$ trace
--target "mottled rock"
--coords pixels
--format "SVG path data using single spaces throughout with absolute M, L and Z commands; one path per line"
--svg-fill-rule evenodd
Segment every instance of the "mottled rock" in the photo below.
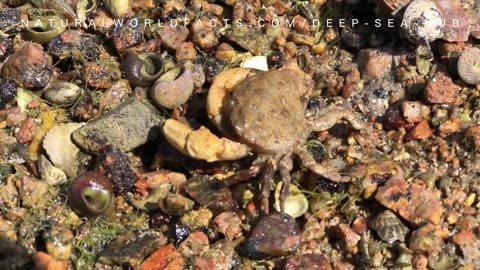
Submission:
M 49 185 L 45 181 L 41 181 L 32 177 L 27 176 L 23 176 L 23 177 L 16 181 L 15 185 L 17 188 L 22 202 L 22 206 L 27 207 L 37 207 L 39 208 L 46 204 L 45 196 L 49 190 Z
M 409 241 L 408 247 L 414 252 L 419 253 L 425 253 L 429 255 L 434 255 L 441 251 L 443 243 L 443 238 L 447 236 L 444 232 L 432 224 L 428 224 L 415 231 L 413 231 Z
M 479 151 L 480 149 L 480 126 L 473 126 L 468 129 L 467 130 L 465 134 L 465 143 L 471 148 L 477 151 Z
M 57 37 L 50 41 L 47 48 L 47 51 L 60 59 L 71 58 L 75 60 L 82 61 L 86 60 L 89 61 L 97 61 L 100 55 L 101 47 L 95 36 L 91 34 L 83 32 L 82 30 L 69 30 L 62 33 Z
M 163 120 L 156 108 L 145 101 L 140 101 L 132 99 L 126 101 L 111 111 L 92 121 L 72 134 L 73 141 L 81 148 L 88 152 L 94 153 L 98 154 L 105 145 L 111 145 L 113 149 L 126 152 L 157 138 L 159 134 L 158 126 Z
M 2 78 L 7 79 L 11 79 L 20 85 L 25 88 L 36 88 L 36 89 L 45 87 L 48 83 L 53 72 L 52 61 L 51 57 L 43 51 L 42 47 L 36 43 L 28 42 L 19 50 L 9 56 L 5 61 L 1 71 Z
M 183 256 L 188 257 L 199 256 L 201 255 L 209 249 L 209 241 L 207 235 L 206 235 L 202 232 L 196 232 L 192 233 L 181 243 L 179 247 L 179 251 Z
M 125 18 L 123 25 L 117 25 L 111 28 L 111 34 L 113 38 L 113 42 L 116 49 L 121 54 L 127 49 L 133 46 L 141 43 L 145 41 L 143 31 L 144 33 L 144 23 L 139 17 L 133 16 L 135 17 Z
M 442 28 L 442 32 L 443 34 L 442 38 L 446 40 L 451 42 L 458 41 L 467 41 L 469 36 L 469 20 L 468 16 L 467 11 L 464 7 L 461 1 L 441 0 L 432 0 L 441 12 L 446 24 Z
M 72 142 L 71 137 L 72 133 L 81 127 L 85 125 L 85 123 L 69 123 L 67 124 L 59 125 L 49 130 L 43 141 L 43 146 L 54 166 L 62 170 L 68 177 L 77 177 L 79 165 L 78 160 L 79 148 Z
M 169 49 L 175 49 L 179 48 L 182 43 L 186 40 L 189 34 L 189 30 L 184 26 L 180 24 L 174 25 L 167 23 L 163 27 L 159 27 L 153 35 L 161 39 L 162 46 L 163 46 Z
M 437 72 L 427 83 L 424 90 L 424 95 L 427 102 L 434 104 L 450 104 L 455 102 L 457 98 L 457 92 L 459 87 L 453 83 L 452 79 L 446 74 L 442 72 Z
M 219 212 L 230 211 L 233 206 L 233 200 L 231 192 L 229 188 L 224 185 L 219 181 L 207 175 L 196 175 L 189 179 L 185 187 L 186 192 L 192 197 L 194 201 L 201 205 L 206 207 L 214 212 Z
M 166 270 L 174 270 L 183 269 L 186 265 L 186 260 L 182 256 L 175 248 L 174 244 L 170 244 L 159 248 L 156 250 L 139 266 L 138 270 L 157 270 L 161 269 Z
M 204 208 L 200 208 L 202 209 L 190 211 L 186 213 L 181 217 L 180 218 L 181 223 L 186 226 L 190 228 L 191 230 L 195 230 L 209 225 L 209 223 L 213 216 L 212 212 L 208 209 Z
M 319 270 L 331 270 L 333 269 L 331 265 L 328 261 L 326 257 L 320 254 L 306 254 L 302 255 L 294 256 L 288 258 L 283 269 L 286 270 L 314 270 L 312 269 Z
M 99 167 L 100 171 L 108 178 L 113 185 L 114 191 L 117 193 L 125 195 L 126 193 L 131 192 L 133 187 L 135 183 L 138 178 L 138 176 L 132 165 L 131 165 L 127 155 L 123 152 L 114 150 L 111 146 L 107 145 L 102 149 L 102 153 L 97 160 L 100 166 Z
M 427 120 L 423 120 L 414 127 L 405 137 L 406 140 L 423 140 L 427 139 L 433 135 L 433 131 L 430 127 Z
M 214 218 L 214 223 L 215 223 L 217 227 L 219 232 L 223 234 L 227 239 L 231 240 L 235 238 L 242 233 L 242 222 L 240 218 L 234 213 L 230 212 L 223 212 Z
M 102 93 L 98 99 L 98 108 L 100 113 L 102 114 L 110 111 L 118 106 L 127 99 L 130 94 L 131 94 L 132 90 L 127 80 L 122 79 L 115 82 L 112 86 Z
M 204 50 L 209 50 L 215 48 L 219 43 L 220 33 L 216 25 L 220 26 L 221 24 L 219 20 L 214 16 L 207 13 L 206 15 L 200 16 L 196 21 L 192 22 L 191 26 L 191 30 L 190 32 L 192 37 L 192 41 L 198 46 Z
M 245 24 L 237 25 L 232 23 L 232 31 L 226 35 L 228 39 L 236 43 L 253 54 L 256 55 L 267 55 L 270 50 L 270 42 L 267 37 L 257 30 L 255 28 L 249 27 Z
M 112 58 L 103 57 L 97 61 L 93 62 L 89 62 L 85 64 L 82 72 L 82 78 L 89 88 L 94 88 L 107 89 L 113 85 L 113 83 L 121 78 L 121 74 L 120 65 L 117 61 Z
M 152 231 L 138 231 L 136 232 L 131 232 L 118 238 L 106 246 L 99 254 L 98 261 L 105 264 L 128 264 L 134 268 L 138 267 L 143 260 L 147 256 L 160 246 L 166 244 L 167 240 L 162 234 Z
M 7 37 L 1 37 L 0 40 L 0 61 L 4 61 L 13 51 L 13 40 Z
M 352 230 L 348 225 L 344 224 L 340 224 L 338 228 L 340 233 L 341 238 L 342 236 L 342 241 L 345 247 L 348 251 L 355 251 L 358 241 L 360 241 L 361 237 Z
M 428 221 L 434 224 L 439 224 L 444 210 L 442 203 L 439 198 L 434 192 L 429 190 L 424 186 L 417 183 L 410 183 L 402 179 L 398 179 L 394 178 L 386 182 L 384 186 L 380 187 L 375 197 L 376 200 L 386 207 L 398 214 L 413 225 L 417 226 L 424 222 Z
M 427 119 L 430 113 L 430 109 L 429 106 L 427 106 L 418 101 L 404 101 L 402 104 L 402 109 L 403 115 L 408 122 L 413 123 L 417 123 L 425 119 Z
M 245 245 L 245 249 L 253 256 L 261 254 L 271 256 L 284 256 L 296 250 L 300 244 L 301 238 L 301 231 L 293 218 L 285 213 L 274 213 L 261 219 L 255 227 L 250 238 L 248 240 Z
M 480 266 L 480 240 L 475 234 L 470 231 L 462 231 L 454 235 L 452 239 L 454 243 L 460 247 L 464 259 L 466 264 L 470 264 L 476 266 L 473 268 L 478 269 Z
M 363 79 L 367 81 L 382 78 L 387 75 L 391 72 L 393 58 L 391 54 L 387 52 L 376 49 L 361 49 L 358 55 L 358 59 L 359 69 L 361 72 Z

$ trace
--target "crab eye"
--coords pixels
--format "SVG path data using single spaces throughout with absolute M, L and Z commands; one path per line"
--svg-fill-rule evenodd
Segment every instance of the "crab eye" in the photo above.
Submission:
M 104 175 L 98 172 L 86 172 L 73 180 L 68 189 L 68 201 L 70 206 L 78 213 L 85 216 L 94 216 L 103 214 L 112 206 L 114 199 L 114 195 L 112 185 Z

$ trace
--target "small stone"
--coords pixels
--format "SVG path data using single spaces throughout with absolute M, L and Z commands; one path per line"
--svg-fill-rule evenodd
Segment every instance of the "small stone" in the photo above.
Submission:
M 121 74 L 120 65 L 117 61 L 112 58 L 108 58 L 104 57 L 95 62 L 89 62 L 84 65 L 83 74 L 82 78 L 89 88 L 94 88 L 107 89 L 113 85 L 113 83 L 121 78 Z
M 452 79 L 443 72 L 438 72 L 429 80 L 428 80 L 424 90 L 424 94 L 426 101 L 432 104 L 451 104 L 455 102 L 457 98 L 457 92 L 459 87 L 453 83 Z
M 23 177 L 16 181 L 15 185 L 17 188 L 22 202 L 22 206 L 36 208 L 40 208 L 47 203 L 45 197 L 49 190 L 49 185 L 45 181 L 41 181 L 32 177 L 27 176 L 23 176 Z
M 402 104 L 402 111 L 405 118 L 408 122 L 413 123 L 417 123 L 425 119 L 427 119 L 430 113 L 430 108 L 427 106 L 418 101 L 404 101 Z
M 338 228 L 339 228 L 340 235 L 345 246 L 348 251 L 356 251 L 356 246 L 361 237 L 352 230 L 351 228 L 344 224 L 340 224 Z
M 21 124 L 18 130 L 15 134 L 16 140 L 17 138 L 18 143 L 25 144 L 31 141 L 34 137 L 37 126 L 35 123 L 33 118 L 29 118 Z
M 331 270 L 333 269 L 331 265 L 325 256 L 320 254 L 305 254 L 303 255 L 293 256 L 288 258 L 283 269 L 286 270 L 314 270 L 312 269 L 319 270 Z
M 134 16 L 129 18 L 125 19 L 125 21 L 122 25 L 114 26 L 111 30 L 111 34 L 113 37 L 113 42 L 116 49 L 121 55 L 127 49 L 141 43 L 145 41 L 143 34 L 144 30 L 144 25 L 143 21 L 141 21 L 139 17 Z
M 157 138 L 160 132 L 158 126 L 163 120 L 157 109 L 147 102 L 131 99 L 124 102 L 114 109 L 98 118 L 90 122 L 72 134 L 73 141 L 81 148 L 90 153 L 99 153 L 103 149 L 105 145 L 111 145 L 113 149 L 128 152 L 144 144 Z
M 430 127 L 427 120 L 423 120 L 414 127 L 405 137 L 406 140 L 410 140 L 414 139 L 415 140 L 423 140 L 427 139 L 433 135 L 433 131 Z
M 185 190 L 191 197 L 196 202 L 200 205 L 206 207 L 214 212 L 221 212 L 230 211 L 233 206 L 233 201 L 232 194 L 230 189 L 217 180 L 207 175 L 196 175 L 189 179 L 186 185 Z
M 444 136 L 448 136 L 448 135 L 456 133 L 460 128 L 460 119 L 456 117 L 454 118 L 446 121 L 440 125 L 438 129 L 441 135 Z
M 443 236 L 441 231 L 431 224 L 428 224 L 415 231 L 413 231 L 409 241 L 408 247 L 414 252 L 419 253 L 425 253 L 431 255 L 436 254 L 441 251 L 443 244 Z
M 460 247 L 464 259 L 466 264 L 470 264 L 475 265 L 477 269 L 480 265 L 480 240 L 475 234 L 470 231 L 462 231 L 454 235 L 452 239 L 454 243 Z
M 361 71 L 362 77 L 365 81 L 370 81 L 370 80 L 383 78 L 391 72 L 393 59 L 392 55 L 388 52 L 381 51 L 377 49 L 361 49 L 358 55 L 359 70 Z
M 75 60 L 82 61 L 86 60 L 94 62 L 98 60 L 100 55 L 101 47 L 94 35 L 84 32 L 80 30 L 67 30 L 49 42 L 47 50 L 49 53 L 59 58 L 60 59 L 71 58 Z M 105 21 L 101 22 L 104 23 Z
M 260 32 L 254 28 L 248 27 L 247 25 L 243 24 L 240 25 L 232 24 L 232 30 L 227 36 L 228 39 L 236 43 L 248 51 L 255 55 L 268 55 L 270 50 L 270 42 L 265 35 Z
M 179 48 L 182 43 L 186 40 L 189 34 L 189 30 L 184 26 L 180 24 L 174 26 L 168 23 L 161 27 L 157 29 L 154 35 L 161 39 L 162 45 L 163 46 L 169 49 L 175 49 Z
M 435 193 L 416 183 L 409 183 L 405 180 L 393 178 L 386 182 L 384 186 L 380 187 L 375 197 L 376 200 L 386 207 L 398 214 L 413 225 L 417 226 L 426 221 L 428 221 L 434 224 L 439 224 L 444 210 L 442 203 Z
M 196 56 L 196 50 L 194 47 L 192 42 L 183 42 L 177 49 L 175 55 L 178 61 L 185 60 L 193 60 Z
M 4 63 L 1 72 L 2 78 L 7 79 L 12 79 L 21 86 L 25 88 L 32 88 L 36 89 L 45 87 L 48 83 L 53 73 L 52 60 L 50 56 L 44 52 L 42 47 L 36 43 L 28 42 L 19 50 L 9 56 Z
M 110 265 L 113 264 L 129 264 L 132 268 L 137 268 L 146 256 L 151 253 L 160 246 L 166 244 L 167 240 L 162 234 L 152 231 L 142 231 L 138 232 L 131 232 L 118 238 L 107 245 L 99 254 L 98 262 Z
M 214 222 L 215 223 L 217 227 L 219 232 L 223 234 L 228 240 L 232 240 L 238 236 L 242 233 L 242 222 L 240 218 L 235 214 L 230 212 L 224 212 L 215 217 Z
M 190 211 L 186 213 L 182 216 L 180 218 L 181 223 L 186 226 L 190 228 L 191 230 L 195 230 L 209 225 L 209 223 L 213 216 L 212 212 L 208 209 L 204 208 L 200 208 L 202 209 Z
M 468 146 L 476 151 L 479 151 L 480 149 L 480 126 L 473 126 L 469 128 L 468 128 L 465 134 L 465 142 L 467 145 Z
M 139 266 L 138 270 L 173 270 L 184 269 L 186 265 L 186 260 L 182 256 L 175 248 L 174 244 L 170 244 L 160 248 L 156 250 Z
M 1 37 L 0 40 L 0 62 L 3 62 L 13 51 L 13 40 L 7 37 Z
M 132 91 L 132 90 L 127 80 L 122 79 L 115 82 L 112 86 L 102 93 L 98 99 L 98 109 L 100 114 L 102 114 L 110 111 L 117 107 L 128 98 Z
M 428 263 L 428 259 L 426 256 L 422 255 L 415 255 L 412 259 L 412 266 L 413 264 L 414 269 L 419 270 L 426 270 L 427 268 Z
M 67 262 L 54 259 L 53 257 L 44 252 L 37 252 L 34 257 L 35 269 L 40 270 L 67 270 L 68 268 Z
M 127 155 L 123 152 L 114 150 L 111 146 L 106 145 L 102 150 L 102 154 L 98 157 L 97 161 L 99 164 L 99 169 L 110 181 L 113 185 L 114 191 L 117 193 L 124 195 L 132 191 L 133 186 L 138 178 L 138 176 L 132 165 L 131 165 Z
M 209 249 L 209 240 L 207 236 L 202 232 L 194 232 L 189 235 L 185 240 L 180 243 L 179 248 L 179 252 L 184 256 L 188 258 L 188 257 L 199 256 L 204 253 Z
M 219 43 L 220 33 L 217 27 L 211 27 L 217 25 L 221 25 L 220 21 L 212 15 L 204 15 L 199 17 L 196 21 L 192 22 L 190 29 L 191 37 L 193 43 L 194 43 L 202 49 L 207 51 L 212 49 L 216 47 Z
M 301 231 L 293 218 L 285 213 L 274 213 L 261 219 L 255 227 L 250 238 L 245 245 L 245 249 L 252 255 L 259 255 L 258 253 L 270 256 L 284 256 L 296 250 L 300 244 L 301 238 Z

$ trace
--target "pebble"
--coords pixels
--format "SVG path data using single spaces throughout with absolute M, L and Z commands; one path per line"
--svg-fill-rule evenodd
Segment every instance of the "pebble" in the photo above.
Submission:
M 18 190 L 19 195 L 22 202 L 22 206 L 26 207 L 39 208 L 43 207 L 47 202 L 45 197 L 49 191 L 49 185 L 45 181 L 41 181 L 32 177 L 28 176 L 24 176 L 15 182 L 15 185 Z
M 192 42 L 194 43 L 202 49 L 207 51 L 212 49 L 216 47 L 219 43 L 220 34 L 217 27 L 211 27 L 216 25 L 219 26 L 221 25 L 220 21 L 215 17 L 211 15 L 203 15 L 198 18 L 191 24 L 190 31 Z
M 181 220 L 182 225 L 186 226 L 192 230 L 195 230 L 209 225 L 209 223 L 213 216 L 212 212 L 208 209 L 204 208 L 202 208 L 198 210 L 193 210 L 186 213 L 180 217 L 180 222 Z
M 413 123 L 417 123 L 425 119 L 428 119 L 430 113 L 430 109 L 429 106 L 423 104 L 419 101 L 404 101 L 402 104 L 402 109 L 403 115 L 408 122 Z
M 345 246 L 346 249 L 351 252 L 356 252 L 356 247 L 361 238 L 360 235 L 356 234 L 348 225 L 344 224 L 340 224 L 338 227 L 342 241 Z
M 35 269 L 40 270 L 67 270 L 68 268 L 67 262 L 54 259 L 53 257 L 44 252 L 39 251 L 35 254 L 33 259 L 35 265 Z
M 436 226 L 431 224 L 427 224 L 419 229 L 412 232 L 408 245 L 409 249 L 416 253 L 425 253 L 431 255 L 436 254 L 441 251 L 443 243 L 443 238 L 448 236 L 448 234 L 444 236 L 444 232 L 436 227 Z
M 68 105 L 74 103 L 82 93 L 83 89 L 76 85 L 72 83 L 66 82 L 56 82 L 58 83 L 51 84 L 46 90 L 43 95 L 46 100 L 54 104 L 59 105 Z
M 243 229 L 241 220 L 235 213 L 229 212 L 223 212 L 214 218 L 214 222 L 217 227 L 218 231 L 224 235 L 228 240 L 232 240 L 241 234 Z
M 442 72 L 437 72 L 432 78 L 427 81 L 424 91 L 425 100 L 429 103 L 434 104 L 450 104 L 454 103 L 457 99 L 458 86 L 454 84 L 452 80 L 449 76 Z
M 93 62 L 89 62 L 84 65 L 82 80 L 86 83 L 88 87 L 95 89 L 95 88 L 106 89 L 112 86 L 112 84 L 121 78 L 121 72 L 119 63 L 112 58 L 103 57 L 97 61 Z
M 82 149 L 91 153 L 99 153 L 103 149 L 105 145 L 111 145 L 113 149 L 128 152 L 144 144 L 157 138 L 160 133 L 158 126 L 163 120 L 157 109 L 147 102 L 131 99 L 124 102 L 114 109 L 94 120 L 89 122 L 84 126 L 73 133 L 72 136 L 73 141 Z
M 180 47 L 182 43 L 186 40 L 189 34 L 189 30 L 184 26 L 180 24 L 179 24 L 175 26 L 170 24 L 166 24 L 162 27 L 158 28 L 156 35 L 161 39 L 162 45 L 163 46 L 169 49 L 176 49 Z
M 195 175 L 189 179 L 185 187 L 185 191 L 189 194 L 191 198 L 201 206 L 206 207 L 215 213 L 219 213 L 231 210 L 234 204 L 231 192 L 229 188 L 223 185 L 217 180 L 209 176 L 205 175 Z
M 331 265 L 325 256 L 321 254 L 305 254 L 303 255 L 294 256 L 287 258 L 287 259 L 283 268 L 285 270 L 331 270 L 333 269 Z
M 405 137 L 406 140 L 425 140 L 429 138 L 433 135 L 433 131 L 430 127 L 427 120 L 423 120 L 414 127 Z
M 202 232 L 194 232 L 190 234 L 189 234 L 187 238 L 179 244 L 179 251 L 183 256 L 188 257 L 199 256 L 204 253 L 209 249 L 209 240 L 207 236 Z
M 436 224 L 440 223 L 444 210 L 442 202 L 434 192 L 429 190 L 424 186 L 417 183 L 410 183 L 405 180 L 393 178 L 386 182 L 383 186 L 378 189 L 375 199 L 383 205 L 398 214 L 413 225 L 417 226 L 427 221 Z
M 98 109 L 100 114 L 102 114 L 110 111 L 117 107 L 128 98 L 132 91 L 132 90 L 127 80 L 122 79 L 117 81 L 109 88 L 99 96 L 98 101 Z
M 27 42 L 23 47 L 9 56 L 5 61 L 1 70 L 2 78 L 15 80 L 19 85 L 25 88 L 30 88 L 37 89 L 45 87 L 48 83 L 53 73 L 52 60 L 50 56 L 44 52 L 42 47 L 38 44 L 31 42 Z
M 468 146 L 476 151 L 479 151 L 480 149 L 480 126 L 473 126 L 469 128 L 468 128 L 466 132 L 465 133 L 465 142 L 467 145 Z
M 113 38 L 113 42 L 116 49 L 121 55 L 127 49 L 141 43 L 145 41 L 144 36 L 144 24 L 139 17 L 134 16 L 124 19 L 126 21 L 121 25 L 115 26 L 111 28 L 111 34 Z
M 366 81 L 383 78 L 391 72 L 393 59 L 392 55 L 390 53 L 376 49 L 361 49 L 358 55 L 358 59 L 359 69 L 362 75 L 362 78 Z
M 301 238 L 301 231 L 293 218 L 285 213 L 274 213 L 261 219 L 255 227 L 250 238 L 245 245 L 245 248 L 252 256 L 259 255 L 258 253 L 270 256 L 283 256 L 295 251 L 300 244 Z
M 77 156 L 79 152 L 79 148 L 72 142 L 71 137 L 73 132 L 85 125 L 85 123 L 68 123 L 62 125 L 56 126 L 49 130 L 43 141 L 43 146 L 50 159 L 54 166 L 62 170 L 69 177 L 77 177 L 79 165 L 77 160 Z
M 166 244 L 166 238 L 160 233 L 152 231 L 140 231 L 134 232 L 132 231 L 116 239 L 107 245 L 98 255 L 98 261 L 102 263 L 110 265 L 113 264 L 121 264 L 119 265 L 127 264 L 134 268 L 137 268 L 147 255 L 151 254 L 154 250 L 163 245 Z
M 161 247 L 156 250 L 139 266 L 137 270 L 157 270 L 161 269 L 166 270 L 173 270 L 184 269 L 186 265 L 186 260 L 182 256 L 175 248 L 174 244 L 170 244 Z

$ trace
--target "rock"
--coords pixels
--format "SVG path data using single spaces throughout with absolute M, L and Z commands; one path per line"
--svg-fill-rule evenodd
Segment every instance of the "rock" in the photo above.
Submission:
M 194 232 L 189 235 L 184 241 L 180 243 L 179 250 L 179 251 L 183 256 L 188 257 L 199 256 L 206 252 L 209 248 L 209 240 L 207 236 L 202 232 Z
M 232 195 L 230 189 L 217 180 L 207 175 L 195 175 L 189 179 L 185 187 L 186 192 L 193 198 L 193 200 L 199 204 L 208 208 L 214 212 L 221 212 L 230 211 L 233 206 L 233 200 Z
M 111 145 L 113 149 L 128 152 L 144 144 L 157 138 L 160 133 L 158 126 L 163 120 L 157 109 L 145 101 L 140 101 L 132 99 L 126 101 L 111 111 L 92 121 L 72 134 L 73 141 L 81 148 L 88 152 L 98 154 L 105 145 Z
M 35 265 L 35 269 L 40 270 L 67 270 L 68 268 L 67 262 L 54 259 L 53 257 L 44 252 L 41 252 L 41 251 L 36 253 L 33 259 Z
M 182 256 L 175 248 L 173 244 L 169 244 L 160 248 L 156 250 L 141 264 L 137 270 L 173 270 L 184 269 L 186 265 L 186 260 Z
M 442 72 L 438 72 L 429 80 L 428 80 L 424 90 L 424 94 L 426 101 L 432 104 L 451 104 L 455 102 L 457 98 L 457 92 L 459 87 L 453 83 L 452 79 L 446 74 Z
M 361 237 L 352 230 L 348 225 L 342 224 L 340 224 L 338 228 L 340 233 L 341 238 L 342 236 L 342 241 L 345 246 L 347 250 L 352 252 L 356 251 L 356 246 Z
M 415 231 L 413 231 L 408 244 L 409 249 L 416 253 L 425 253 L 429 255 L 434 255 L 441 251 L 443 243 L 443 238 L 446 236 L 448 237 L 448 231 L 445 236 L 444 233 L 435 226 L 431 224 L 428 224 Z
M 42 47 L 35 43 L 29 42 L 20 49 L 8 57 L 5 61 L 1 70 L 2 79 L 11 79 L 17 82 L 21 86 L 25 88 L 32 88 L 37 89 L 45 87 L 50 80 L 50 78 L 53 73 L 52 60 L 50 56 L 44 52 Z
M 49 53 L 59 58 L 59 59 L 72 58 L 75 60 L 82 61 L 86 60 L 93 62 L 98 60 L 101 52 L 101 47 L 95 36 L 89 33 L 85 33 L 84 31 L 80 30 L 67 30 L 49 42 L 47 50 Z
M 209 225 L 209 223 L 213 216 L 212 212 L 208 209 L 204 208 L 200 208 L 202 209 L 190 211 L 186 213 L 182 216 L 180 218 L 181 223 L 186 226 L 192 230 L 195 230 Z
M 180 24 L 174 25 L 168 23 L 161 27 L 157 28 L 156 33 L 153 34 L 161 39 L 162 46 L 163 46 L 169 49 L 175 49 L 179 48 L 182 43 L 186 40 L 189 34 L 189 30 L 185 26 Z
M 406 140 L 423 140 L 427 139 L 433 135 L 433 131 L 430 127 L 427 120 L 423 120 L 414 127 L 405 137 Z
M 138 17 L 134 16 L 134 17 L 125 18 L 125 22 L 121 25 L 116 25 L 111 28 L 111 35 L 113 38 L 113 42 L 116 49 L 119 54 L 122 54 L 127 49 L 133 46 L 141 43 L 145 41 L 144 36 L 144 24 L 142 20 Z
M 236 243 L 225 239 L 223 239 L 214 243 L 207 252 L 203 254 L 199 260 L 196 259 L 194 269 L 205 270 L 223 270 L 232 269 L 234 266 L 240 259 L 235 251 Z M 198 268 L 200 262 L 207 267 Z
M 462 231 L 454 235 L 452 239 L 455 244 L 459 246 L 462 252 L 463 257 L 466 264 L 471 264 L 475 266 L 474 269 L 478 269 L 480 266 L 480 239 L 473 233 L 469 231 Z
M 93 88 L 107 89 L 113 85 L 113 83 L 121 78 L 121 74 L 120 65 L 114 58 L 108 57 L 101 57 L 98 61 L 85 63 L 82 73 L 82 80 L 86 83 L 88 87 Z
M 102 150 L 102 154 L 98 158 L 99 168 L 102 173 L 108 178 L 113 185 L 114 191 L 117 193 L 125 195 L 126 193 L 131 192 L 134 185 L 139 176 L 137 174 L 126 154 L 120 151 L 113 150 L 111 146 L 107 145 Z
M 469 36 L 469 20 L 468 16 L 467 11 L 464 7 L 461 1 L 441 0 L 432 0 L 441 12 L 445 21 L 445 25 L 442 27 L 442 31 L 443 35 L 442 38 L 450 42 L 467 41 Z
M 17 188 L 22 202 L 22 206 L 26 207 L 39 208 L 43 206 L 47 203 L 46 196 L 49 190 L 49 185 L 45 182 L 28 176 L 24 176 L 15 182 Z
M 238 25 L 236 24 L 232 24 L 232 28 L 231 32 L 226 35 L 229 40 L 235 42 L 243 48 L 255 55 L 268 55 L 270 48 L 270 42 L 265 35 L 260 32 L 254 28 L 250 27 L 245 24 Z
M 0 40 L 0 62 L 3 62 L 13 51 L 13 40 L 8 37 L 1 37 Z
M 79 164 L 77 160 L 79 149 L 71 140 L 72 133 L 81 127 L 85 125 L 85 123 L 69 123 L 53 127 L 53 128 L 48 131 L 43 141 L 43 146 L 54 166 L 62 170 L 69 177 L 75 177 L 78 173 Z
M 243 229 L 242 228 L 242 222 L 240 218 L 234 213 L 230 212 L 223 212 L 214 218 L 214 223 L 216 224 L 218 231 L 224 235 L 228 240 L 232 240 L 241 234 Z
M 441 136 L 448 136 L 448 135 L 456 133 L 460 128 L 461 124 L 460 119 L 457 117 L 455 117 L 450 120 L 448 120 L 444 122 L 440 125 L 438 129 L 440 133 Z
M 72 253 L 73 249 L 73 241 L 74 235 L 69 229 L 61 227 L 53 227 L 46 231 L 42 235 L 42 239 L 44 240 L 46 249 L 49 255 L 58 260 L 67 261 L 70 257 Z
M 137 268 L 147 255 L 151 254 L 154 250 L 163 245 L 167 242 L 166 238 L 160 233 L 152 231 L 141 231 L 137 232 L 130 232 L 125 235 L 121 236 L 107 245 L 99 254 L 98 262 L 110 265 L 113 264 L 129 264 L 132 268 Z
M 25 144 L 31 141 L 34 137 L 37 126 L 35 123 L 33 118 L 29 118 L 21 124 L 18 130 L 15 134 L 16 140 L 17 138 L 18 143 Z
M 245 244 L 245 249 L 253 256 L 261 254 L 271 256 L 284 256 L 296 250 L 300 244 L 301 238 L 301 231 L 293 218 L 285 213 L 274 213 L 261 219 L 255 227 L 250 237 Z
M 117 107 L 128 98 L 132 91 L 132 90 L 127 80 L 122 79 L 115 82 L 112 86 L 102 93 L 98 99 L 98 105 L 99 113 L 102 114 L 110 111 Z
M 326 258 L 326 257 L 320 254 L 306 254 L 302 255 L 294 256 L 288 258 L 285 263 L 284 270 L 309 270 L 313 269 L 318 270 L 331 270 L 333 269 L 331 265 Z
M 476 151 L 479 151 L 480 149 L 480 126 L 473 126 L 469 128 L 468 128 L 466 132 L 465 133 L 465 142 L 467 145 L 468 146 Z
M 220 32 L 217 27 L 214 27 L 214 25 L 220 25 L 220 22 L 217 17 L 214 16 L 207 13 L 206 15 L 201 15 L 192 23 L 190 27 L 190 31 L 192 38 L 192 42 L 194 43 L 202 49 L 207 51 L 212 49 L 216 47 L 219 43 Z
M 413 225 L 417 226 L 426 221 L 430 222 L 434 224 L 439 224 L 444 210 L 442 203 L 439 198 L 434 192 L 427 189 L 424 186 L 417 183 L 409 183 L 402 179 L 394 178 L 386 182 L 384 186 L 380 187 L 375 197 L 376 200 L 386 207 L 398 214 Z
M 403 115 L 408 122 L 413 123 L 417 123 L 425 119 L 428 119 L 430 113 L 430 109 L 429 106 L 423 105 L 421 102 L 417 101 L 404 101 L 402 104 L 402 109 Z
M 61 170 L 53 166 L 49 160 L 42 154 L 41 154 L 37 162 L 37 166 L 42 180 L 45 180 L 49 185 L 56 186 L 63 184 L 67 181 L 67 177 L 65 173 Z
M 192 42 L 183 42 L 177 49 L 175 55 L 178 60 L 178 61 L 187 60 L 192 60 L 196 58 L 197 53 L 195 48 Z
M 392 66 L 393 57 L 389 52 L 381 51 L 377 49 L 361 49 L 358 55 L 358 59 L 359 69 L 361 71 L 362 77 L 365 81 L 368 81 L 382 78 L 387 75 L 391 72 Z

